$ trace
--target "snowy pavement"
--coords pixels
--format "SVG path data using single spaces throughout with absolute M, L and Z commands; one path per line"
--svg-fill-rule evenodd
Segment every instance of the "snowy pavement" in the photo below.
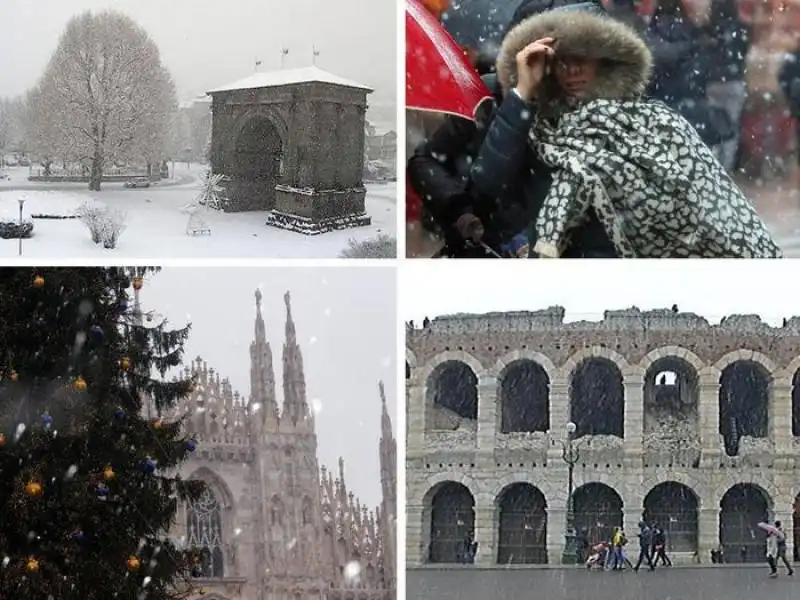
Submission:
M 84 184 L 48 184 L 27 182 L 28 168 L 7 169 L 12 180 L 0 180 L 0 218 L 17 220 L 19 213 L 18 199 L 25 195 L 24 218 L 39 214 L 69 216 L 84 202 L 94 200 L 125 212 L 127 226 L 116 249 L 108 250 L 92 242 L 85 226 L 75 219 L 35 219 L 34 237 L 23 241 L 23 257 L 70 259 L 85 259 L 236 258 L 336 258 L 350 239 L 363 240 L 385 233 L 396 237 L 397 192 L 395 184 L 367 185 L 366 209 L 372 220 L 372 226 L 333 232 L 311 237 L 265 226 L 266 212 L 226 213 L 204 210 L 204 217 L 212 229 L 211 235 L 190 236 L 185 233 L 189 215 L 182 210 L 194 201 L 198 191 L 201 166 L 176 165 L 175 178 L 150 188 L 126 189 L 121 183 L 105 184 L 101 192 L 89 192 Z M 18 240 L 0 240 L 0 258 L 18 258 Z
M 800 581 L 786 576 L 783 570 L 777 579 L 768 579 L 768 566 L 764 565 L 729 566 L 702 568 L 661 568 L 653 572 L 588 572 L 585 568 L 531 569 L 519 568 L 488 570 L 469 568 L 458 568 L 450 570 L 407 570 L 406 596 L 418 600 L 516 600 L 529 598 L 547 600 L 690 600 L 745 599 L 794 600 L 800 589 Z

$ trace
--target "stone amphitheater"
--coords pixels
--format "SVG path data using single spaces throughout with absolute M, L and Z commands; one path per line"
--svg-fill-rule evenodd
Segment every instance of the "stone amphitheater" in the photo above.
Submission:
M 542 311 L 437 317 L 420 327 L 407 324 L 407 566 L 465 561 L 466 540 L 473 539 L 478 543 L 476 561 L 480 566 L 561 562 L 565 546 L 570 473 L 564 450 L 571 445 L 574 482 L 572 500 L 575 529 L 593 543 L 607 539 L 614 526 L 623 526 L 631 539 L 629 554 L 637 553 L 635 535 L 640 519 L 656 522 L 667 534 L 667 549 L 675 562 L 709 562 L 721 550 L 724 562 L 762 561 L 764 538 L 756 523 L 774 518 L 784 522 L 791 553 L 799 545 L 800 521 L 795 520 L 800 459 L 795 459 L 800 433 L 800 318 L 786 319 L 781 327 L 772 327 L 754 315 L 732 315 L 713 325 L 702 317 L 672 309 L 607 311 L 602 321 L 565 322 L 565 309 L 553 306 Z

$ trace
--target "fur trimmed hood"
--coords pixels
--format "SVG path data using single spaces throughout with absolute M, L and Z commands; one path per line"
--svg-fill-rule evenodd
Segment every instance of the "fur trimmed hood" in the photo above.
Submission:
M 554 10 L 528 18 L 512 29 L 504 39 L 497 60 L 498 79 L 504 94 L 516 85 L 516 54 L 529 44 L 544 37 L 556 37 L 555 51 L 557 55 L 596 59 L 602 61 L 596 80 L 586 99 L 600 99 L 615 100 L 635 98 L 641 95 L 649 82 L 652 70 L 652 54 L 638 33 L 628 26 L 609 17 L 583 11 Z M 546 76 L 538 102 L 543 107 L 558 102 L 553 76 Z

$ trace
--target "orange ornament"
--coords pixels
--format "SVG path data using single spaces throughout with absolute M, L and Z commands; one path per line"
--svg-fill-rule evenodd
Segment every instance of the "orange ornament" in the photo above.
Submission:
M 39 571 L 39 561 L 32 557 L 29 557 L 26 563 L 26 571 L 34 573 Z
M 133 279 L 133 286 L 134 290 L 139 291 L 143 286 L 143 278 L 141 277 L 137 277 Z
M 152 423 L 153 428 L 158 429 L 160 429 L 163 423 L 161 419 L 154 419 L 153 418 Z
M 2 447 L 5 445 L 6 441 L 6 437 L 4 434 L 0 433 L 0 447 Z
M 134 556 L 130 556 L 127 561 L 128 570 L 132 572 L 137 571 L 140 567 L 140 561 L 138 557 Z
M 115 476 L 115 473 L 111 465 L 109 465 L 104 469 L 103 474 L 104 478 L 108 481 L 112 480 Z
M 73 386 L 76 391 L 81 392 L 85 391 L 87 388 L 87 384 L 85 380 L 79 375 L 73 382 Z
M 17 372 L 12 370 L 9 376 L 12 382 L 17 382 L 19 378 L 19 376 Z
M 43 488 L 41 484 L 35 481 L 30 481 L 25 486 L 25 491 L 29 496 L 34 497 L 39 497 L 42 493 Z
M 33 283 L 33 285 L 38 288 L 39 288 L 43 287 L 45 283 L 45 279 L 40 275 L 38 275 L 34 278 Z

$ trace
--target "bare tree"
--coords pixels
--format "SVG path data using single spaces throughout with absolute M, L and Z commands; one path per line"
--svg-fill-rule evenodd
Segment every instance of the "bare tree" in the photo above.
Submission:
M 36 89 L 29 97 L 30 120 L 32 128 L 30 136 L 41 158 L 57 156 L 63 160 L 77 161 L 90 165 L 89 189 L 99 191 L 106 162 L 138 160 L 149 164 L 163 158 L 170 117 L 175 105 L 175 89 L 168 71 L 162 66 L 158 49 L 146 32 L 125 15 L 112 11 L 96 13 L 87 12 L 70 20 Z
M 11 141 L 12 123 L 12 117 L 11 105 L 9 101 L 5 99 L 0 99 L 0 167 L 3 167 L 4 154 Z

